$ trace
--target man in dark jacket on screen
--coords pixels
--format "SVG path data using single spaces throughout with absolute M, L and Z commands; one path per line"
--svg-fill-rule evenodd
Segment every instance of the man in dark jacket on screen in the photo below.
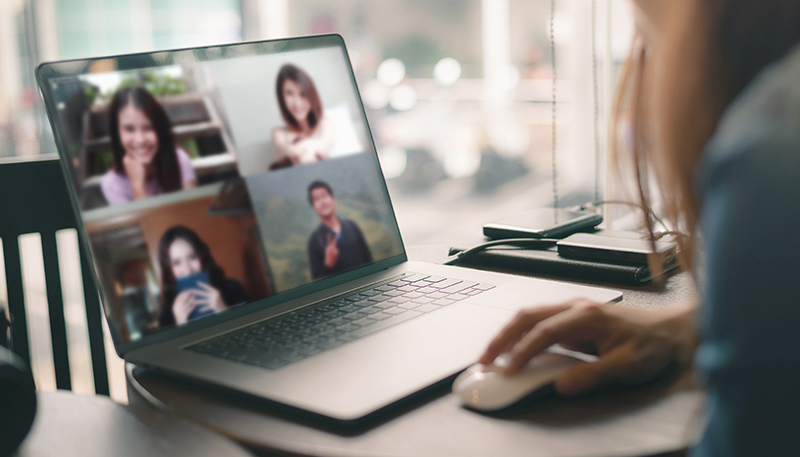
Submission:
M 308 197 L 310 205 L 320 218 L 321 223 L 311 235 L 308 242 L 308 252 L 311 274 L 314 280 L 350 270 L 373 261 L 372 255 L 361 231 L 355 222 L 345 219 L 340 219 L 335 212 L 336 201 L 332 189 L 326 182 L 317 180 L 311 183 L 308 188 Z

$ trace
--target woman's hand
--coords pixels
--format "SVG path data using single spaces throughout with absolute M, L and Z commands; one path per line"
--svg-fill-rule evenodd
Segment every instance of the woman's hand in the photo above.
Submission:
M 145 187 L 147 171 L 147 165 L 125 153 L 123 157 L 123 165 L 132 189 L 134 199 L 146 198 L 148 195 Z
M 196 290 L 194 291 L 198 305 L 204 309 L 208 309 L 212 310 L 216 313 L 228 309 L 228 305 L 224 301 L 219 290 L 208 284 L 207 284 L 201 282 L 197 284 L 201 287 L 201 290 Z
M 177 325 L 181 325 L 187 322 L 189 316 L 198 305 L 197 301 L 195 298 L 195 291 L 191 290 L 187 290 L 177 295 L 173 304 L 172 311 Z
M 657 376 L 672 362 L 689 360 L 696 345 L 692 322 L 695 305 L 690 304 L 655 310 L 632 309 L 610 304 L 598 304 L 584 300 L 576 300 L 565 304 L 522 310 L 493 340 L 478 362 L 485 364 L 492 363 L 500 353 L 510 352 L 509 362 L 505 369 L 505 374 L 514 374 L 532 358 L 557 342 L 568 349 L 594 353 L 600 357 L 596 363 L 578 363 L 555 381 L 556 390 L 565 395 L 585 392 L 607 382 L 618 382 L 634 384 L 647 381 Z

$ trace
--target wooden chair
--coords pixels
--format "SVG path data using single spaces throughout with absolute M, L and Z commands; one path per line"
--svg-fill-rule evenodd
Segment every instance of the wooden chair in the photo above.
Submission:
M 57 389 L 72 389 L 63 299 L 56 240 L 56 231 L 76 227 L 76 221 L 63 176 L 60 163 L 51 156 L 40 160 L 0 162 L 0 235 L 5 263 L 9 313 L 11 317 L 11 340 L 13 351 L 30 364 L 30 341 L 26 315 L 19 242 L 20 235 L 39 232 L 41 239 L 56 385 Z M 88 333 L 95 393 L 109 395 L 109 383 L 102 325 L 103 318 L 97 290 L 93 287 L 86 255 L 86 250 L 79 238 L 80 260 L 86 306 Z

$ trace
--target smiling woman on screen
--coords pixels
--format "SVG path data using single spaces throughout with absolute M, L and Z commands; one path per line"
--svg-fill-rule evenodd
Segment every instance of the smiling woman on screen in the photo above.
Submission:
M 617 119 L 631 119 L 631 148 L 643 206 L 650 207 L 643 182 L 648 173 L 656 176 L 669 220 L 691 236 L 681 240 L 684 266 L 695 273 L 700 291 L 700 303 L 653 310 L 577 301 L 521 311 L 491 343 L 479 361 L 490 364 L 501 352 L 511 352 L 507 373 L 517 372 L 530 358 L 556 343 L 572 348 L 594 347 L 599 362 L 577 364 L 554 383 L 561 394 L 577 394 L 609 382 L 636 383 L 652 379 L 673 363 L 692 359 L 708 394 L 708 426 L 692 455 L 725 456 L 796 455 L 800 420 L 800 392 L 796 386 L 800 375 L 800 306 L 796 286 L 800 273 L 800 239 L 794 233 L 800 222 L 797 200 L 800 188 L 800 1 L 788 0 L 634 0 L 638 33 L 620 86 Z
M 285 64 L 280 68 L 276 82 L 276 93 L 281 114 L 287 126 L 274 128 L 272 132 L 273 143 L 281 158 L 269 167 L 275 169 L 295 165 L 311 163 L 326 159 L 335 141 L 335 129 L 331 121 L 324 116 L 321 102 L 313 81 L 301 68 L 291 64 Z
M 181 149 L 176 147 L 169 119 L 163 107 L 146 89 L 139 87 L 129 87 L 118 90 L 110 103 L 109 110 L 110 133 L 115 166 L 101 178 L 101 188 L 104 196 L 109 204 L 113 205 L 187 188 L 195 187 L 197 183 L 189 155 Z

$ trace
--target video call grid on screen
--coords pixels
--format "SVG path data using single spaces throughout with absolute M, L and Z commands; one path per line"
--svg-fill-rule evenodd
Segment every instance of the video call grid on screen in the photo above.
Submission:
M 66 62 L 40 68 L 40 75 L 56 70 L 69 75 L 48 78 L 45 93 L 65 166 L 69 171 L 115 339 L 123 344 L 248 303 L 281 294 L 285 298 L 313 282 L 403 255 L 402 243 L 343 46 L 332 46 L 280 52 L 283 44 L 269 42 L 97 60 Z M 238 308 L 225 315 L 238 315 Z

